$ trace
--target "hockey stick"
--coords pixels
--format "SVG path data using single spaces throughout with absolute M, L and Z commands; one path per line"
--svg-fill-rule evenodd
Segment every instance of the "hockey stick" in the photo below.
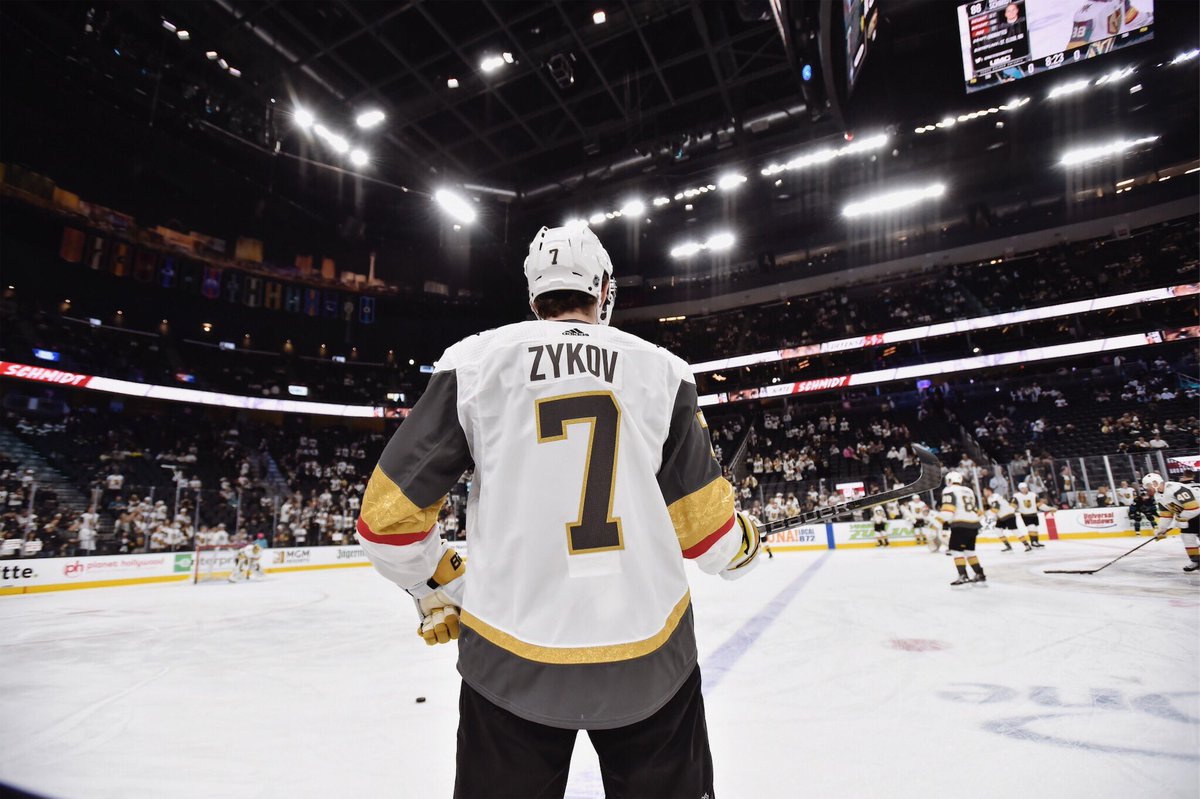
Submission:
M 806 525 L 818 523 L 825 523 L 858 510 L 888 503 L 916 493 L 921 493 L 938 487 L 941 482 L 941 462 L 931 451 L 918 445 L 913 445 L 913 449 L 920 463 L 921 470 L 917 480 L 905 486 L 869 496 L 865 496 L 832 506 L 820 507 L 793 517 L 759 524 L 760 535 L 768 536 Z
M 1148 540 L 1100 567 L 1093 570 L 1044 570 L 1044 574 L 1094 574 L 1100 571 L 1141 548 L 1149 543 L 1158 539 L 1152 536 Z

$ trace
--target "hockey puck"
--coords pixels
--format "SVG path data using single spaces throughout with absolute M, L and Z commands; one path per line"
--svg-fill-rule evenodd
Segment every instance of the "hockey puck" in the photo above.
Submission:
M 422 703 L 426 702 L 426 697 L 422 696 L 420 696 L 415 699 L 416 703 Z

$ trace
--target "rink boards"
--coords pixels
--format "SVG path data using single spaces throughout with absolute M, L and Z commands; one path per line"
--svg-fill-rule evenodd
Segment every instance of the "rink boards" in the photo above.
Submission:
M 16 559 L 0 561 L 0 596 L 31 593 L 154 583 L 191 581 L 195 564 L 193 552 L 163 553 L 57 558 Z M 1134 536 L 1126 508 L 1103 509 L 1072 510 L 1040 514 L 1040 532 L 1048 539 L 1080 539 Z M 775 534 L 769 540 L 773 551 L 794 551 L 869 548 L 875 547 L 875 532 L 872 522 L 840 522 L 801 527 Z M 264 550 L 261 563 L 265 573 L 272 573 L 369 566 L 369 562 L 361 546 L 344 546 L 279 548 Z M 913 530 L 907 521 L 896 520 L 889 523 L 889 541 L 892 546 L 911 546 L 915 544 Z M 213 576 L 221 578 L 227 575 L 233 559 L 231 553 L 228 565 L 216 564 Z M 995 543 L 999 540 L 994 531 L 987 531 L 977 539 L 983 543 Z M 452 546 L 465 551 L 466 542 L 453 542 Z

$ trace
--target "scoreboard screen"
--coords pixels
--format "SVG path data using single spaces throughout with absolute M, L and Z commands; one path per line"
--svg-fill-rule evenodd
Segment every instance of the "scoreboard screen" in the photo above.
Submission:
M 1111 52 L 1153 38 L 1154 0 L 976 0 L 957 7 L 964 74 L 968 93 Z
M 844 0 L 843 11 L 844 15 L 845 49 L 847 72 L 847 94 L 852 90 L 866 59 L 870 43 L 875 40 L 878 24 L 878 15 L 877 0 Z

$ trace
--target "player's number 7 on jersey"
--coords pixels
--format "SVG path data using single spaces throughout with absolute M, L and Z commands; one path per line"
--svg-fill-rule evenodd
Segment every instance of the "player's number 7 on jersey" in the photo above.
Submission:
M 611 391 L 595 391 L 549 397 L 535 401 L 535 416 L 539 444 L 566 441 L 570 424 L 587 424 L 590 428 L 578 517 L 565 525 L 569 554 L 584 554 L 623 549 L 623 537 L 620 519 L 612 517 L 615 486 L 621 410 Z

